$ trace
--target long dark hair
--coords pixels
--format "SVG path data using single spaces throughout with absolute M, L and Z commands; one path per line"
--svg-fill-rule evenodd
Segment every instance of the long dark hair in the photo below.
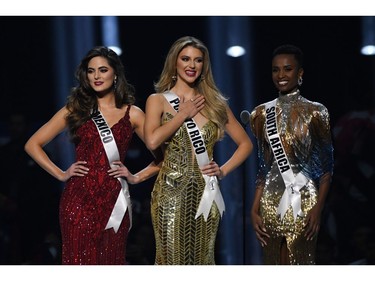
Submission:
M 98 106 L 96 93 L 90 85 L 87 75 L 88 65 L 91 59 L 98 56 L 105 58 L 110 66 L 114 69 L 114 72 L 117 77 L 116 85 L 114 84 L 115 103 L 117 108 L 121 108 L 125 104 L 134 104 L 135 100 L 134 95 L 135 91 L 133 86 L 127 82 L 123 65 L 119 56 L 112 50 L 104 46 L 97 46 L 90 50 L 81 61 L 76 70 L 75 75 L 78 85 L 71 89 L 71 93 L 68 97 L 66 106 L 69 112 L 67 116 L 67 121 L 71 140 L 75 143 L 79 143 L 79 138 L 76 133 L 79 127 L 85 122 L 91 118 L 91 114 L 97 110 Z

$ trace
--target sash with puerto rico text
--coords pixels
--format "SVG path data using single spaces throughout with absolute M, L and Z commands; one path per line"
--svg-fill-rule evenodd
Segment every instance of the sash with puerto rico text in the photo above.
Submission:
M 122 187 L 119 193 L 115 204 L 105 229 L 110 229 L 112 226 L 116 234 L 121 224 L 123 218 L 127 210 L 129 211 L 130 225 L 130 229 L 132 225 L 132 216 L 130 196 L 128 185 L 125 179 L 121 177 L 116 178 L 120 181 Z M 112 165 L 113 161 L 120 160 L 118 149 L 113 135 L 111 130 L 106 121 L 103 115 L 98 111 L 96 112 L 99 113 L 92 117 L 92 118 L 98 130 L 101 139 L 109 162 L 112 169 L 117 165 Z
M 300 190 L 307 184 L 307 178 L 301 173 L 294 175 L 289 162 L 278 131 L 276 119 L 276 103 L 277 99 L 275 99 L 265 104 L 266 118 L 266 130 L 270 145 L 280 172 L 285 184 L 285 189 L 276 212 L 283 218 L 289 207 L 292 206 L 294 220 L 296 220 L 298 216 L 303 216 L 303 213 L 301 209 L 301 197 Z
M 221 216 L 225 210 L 225 204 L 222 195 L 220 191 L 218 180 L 216 176 L 208 176 L 202 174 L 206 184 L 200 203 L 197 210 L 195 218 L 198 218 L 202 213 L 206 222 L 211 208 L 214 200 L 218 208 Z M 210 162 L 205 145 L 203 138 L 198 127 L 193 118 L 187 119 L 184 123 L 188 133 L 192 146 L 194 150 L 199 167 L 202 167 L 206 165 Z M 178 111 L 180 101 L 178 96 L 171 92 L 167 92 L 163 94 L 173 108 Z

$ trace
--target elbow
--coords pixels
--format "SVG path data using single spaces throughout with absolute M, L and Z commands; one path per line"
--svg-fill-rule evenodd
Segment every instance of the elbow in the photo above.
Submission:
M 254 148 L 253 144 L 254 143 L 250 142 L 249 147 L 249 155 L 253 152 Z
M 25 143 L 24 147 L 24 151 L 30 156 L 33 157 L 38 149 L 38 147 L 43 147 L 32 139 L 30 139 Z
M 251 141 L 251 140 L 244 145 L 244 146 L 247 156 L 250 156 L 253 151 L 254 147 L 252 142 Z
M 158 149 L 160 145 L 160 144 L 152 140 L 147 140 L 146 138 L 145 144 L 147 148 L 151 151 L 154 151 Z
M 30 148 L 31 144 L 30 146 L 30 141 L 27 141 L 24 146 L 24 151 L 28 154 L 30 154 L 31 146 Z

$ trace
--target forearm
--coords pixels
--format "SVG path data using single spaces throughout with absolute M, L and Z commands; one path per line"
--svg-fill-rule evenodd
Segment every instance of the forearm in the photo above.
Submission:
M 43 148 L 37 145 L 31 144 L 33 143 L 28 142 L 25 146 L 25 150 L 32 159 L 42 168 L 47 172 L 58 180 L 63 181 L 64 171 L 62 171 L 59 167 L 54 164 L 43 149 Z
M 156 161 L 153 161 L 146 167 L 140 171 L 135 174 L 134 177 L 136 178 L 136 182 L 133 182 L 137 184 L 145 181 L 154 176 L 159 172 L 162 162 L 159 162 L 157 165 Z
M 175 133 L 183 124 L 187 117 L 186 114 L 178 112 L 172 119 L 172 120 L 156 128 L 151 132 L 145 131 L 145 139 L 146 145 L 149 149 L 153 151 L 157 149 L 159 147 Z
M 222 177 L 224 177 L 234 170 L 239 166 L 248 158 L 252 151 L 253 147 L 251 143 L 249 143 L 245 142 L 245 143 L 239 145 L 238 147 L 230 159 L 221 166 L 220 169 L 222 173 Z

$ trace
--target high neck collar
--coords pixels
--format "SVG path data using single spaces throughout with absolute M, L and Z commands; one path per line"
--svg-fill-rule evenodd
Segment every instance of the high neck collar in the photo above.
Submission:
M 300 96 L 300 92 L 298 88 L 297 90 L 287 94 L 283 95 L 279 93 L 279 100 L 283 102 L 291 102 L 296 101 Z

